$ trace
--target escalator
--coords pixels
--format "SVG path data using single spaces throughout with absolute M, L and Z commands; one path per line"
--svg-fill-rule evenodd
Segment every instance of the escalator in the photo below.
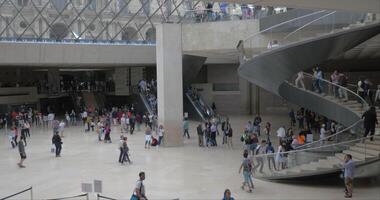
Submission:
M 203 99 L 199 94 L 195 96 L 190 91 L 184 93 L 184 112 L 187 112 L 190 119 L 205 121 L 215 116 L 217 116 L 216 115 L 211 108 Z

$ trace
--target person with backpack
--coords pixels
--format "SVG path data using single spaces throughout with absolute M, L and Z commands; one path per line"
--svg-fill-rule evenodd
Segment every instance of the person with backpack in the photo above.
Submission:
M 139 179 L 136 183 L 136 185 L 133 194 L 131 198 L 131 200 L 148 200 L 148 198 L 146 196 L 145 186 L 144 186 L 143 182 L 145 179 L 145 172 L 140 172 L 139 175 Z
M 241 165 L 239 169 L 239 175 L 243 169 L 243 173 L 244 181 L 241 187 L 243 191 L 244 189 L 245 191 L 245 186 L 248 186 L 248 192 L 252 192 L 252 190 L 254 187 L 252 179 L 252 162 L 248 157 L 248 152 L 246 149 L 243 154 L 243 160 Z

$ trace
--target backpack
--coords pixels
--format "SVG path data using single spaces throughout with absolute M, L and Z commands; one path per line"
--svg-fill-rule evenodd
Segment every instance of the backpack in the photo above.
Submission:
M 249 159 L 248 158 L 243 166 L 245 172 L 246 171 L 251 172 L 252 171 L 252 167 L 251 163 Z

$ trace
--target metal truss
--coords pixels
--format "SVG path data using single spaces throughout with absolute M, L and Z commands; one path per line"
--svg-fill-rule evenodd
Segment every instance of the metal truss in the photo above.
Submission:
M 148 42 L 144 31 L 147 27 L 154 28 L 156 23 L 171 22 L 180 23 L 187 13 L 181 13 L 181 11 L 190 9 L 183 7 L 185 1 L 193 1 L 191 0 L 155 0 L 123 0 L 83 0 L 85 3 L 78 6 L 75 0 L 59 0 L 59 4 L 53 0 L 29 0 L 20 2 L 16 0 L 0 0 L 0 20 L 7 23 L 0 23 L 0 38 L 5 38 L 5 33 L 13 32 L 11 39 L 21 40 L 33 38 L 39 40 L 53 39 L 58 41 L 63 40 L 75 40 L 73 41 L 88 40 L 106 42 L 113 42 L 122 39 L 140 38 L 143 41 Z M 138 5 L 133 13 L 125 13 L 125 9 L 132 10 L 128 8 L 133 3 Z M 122 34 L 126 33 L 127 27 L 132 27 L 135 32 L 131 31 L 128 33 L 128 38 L 123 38 Z M 148 11 L 146 6 L 157 3 L 155 10 Z M 199 3 L 199 0 L 194 6 Z M 58 22 L 60 25 L 58 29 Z

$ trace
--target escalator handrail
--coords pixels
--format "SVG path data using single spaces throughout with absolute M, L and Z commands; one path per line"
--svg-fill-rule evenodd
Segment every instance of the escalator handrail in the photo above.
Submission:
M 206 121 L 206 119 L 204 115 L 195 104 L 195 103 L 188 92 L 185 93 L 186 96 L 189 100 L 198 113 L 201 117 L 203 121 Z

